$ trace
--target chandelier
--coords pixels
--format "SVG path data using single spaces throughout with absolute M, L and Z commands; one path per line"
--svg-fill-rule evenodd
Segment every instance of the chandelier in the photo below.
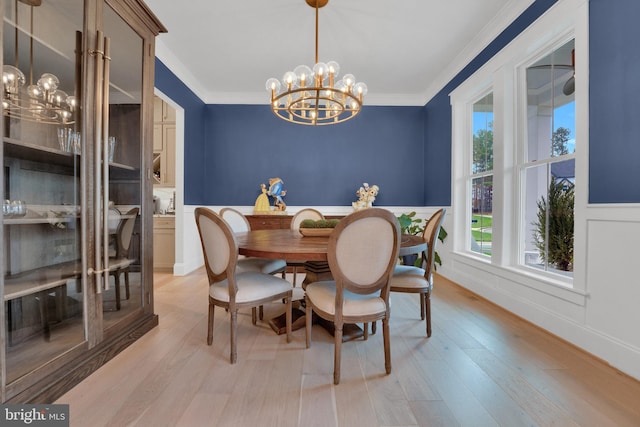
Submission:
M 336 81 L 339 73 L 339 65 L 334 61 L 324 63 L 318 61 L 318 19 L 319 9 L 327 4 L 329 0 L 305 0 L 308 5 L 315 8 L 315 65 L 311 68 L 305 65 L 300 65 L 292 71 L 288 71 L 283 75 L 282 86 L 277 78 L 270 78 L 266 83 L 267 90 L 271 92 L 271 110 L 280 118 L 292 123 L 308 125 L 327 125 L 340 123 L 355 117 L 361 110 L 364 96 L 368 90 L 366 84 L 362 82 L 356 83 L 355 77 L 351 74 L 345 74 L 341 80 Z
M 76 107 L 76 97 L 58 89 L 60 83 L 58 78 L 50 73 L 43 73 L 36 83 L 33 82 L 33 45 L 34 7 L 41 6 L 41 0 L 15 0 L 15 65 L 3 65 L 2 70 L 3 95 L 2 100 L 3 114 L 12 117 L 49 124 L 72 124 L 74 111 Z M 30 6 L 29 55 L 29 84 L 25 89 L 26 79 L 24 74 L 19 68 L 19 56 L 18 39 L 19 35 L 18 14 L 18 1 Z

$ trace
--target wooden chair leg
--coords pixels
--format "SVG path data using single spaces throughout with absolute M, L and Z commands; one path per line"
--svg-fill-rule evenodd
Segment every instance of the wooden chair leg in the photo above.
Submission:
M 286 327 L 287 343 L 291 343 L 292 321 L 292 298 L 287 296 L 286 301 Z
M 421 320 L 425 320 L 425 295 L 423 294 L 419 294 L 420 296 L 420 310 Z
M 120 271 L 116 271 L 114 276 L 115 288 L 116 305 L 116 309 L 119 310 L 121 309 L 121 305 L 120 286 Z M 107 279 L 108 281 L 108 276 Z
M 209 304 L 208 325 L 207 345 L 212 345 L 213 338 L 214 320 L 214 315 L 215 305 L 210 303 Z
M 363 338 L 365 341 L 368 340 L 369 330 L 369 323 L 364 323 L 363 326 L 363 331 L 364 333 Z
M 293 268 L 293 287 L 297 286 L 296 285 L 297 277 L 297 268 L 295 265 Z
M 259 308 L 259 320 L 263 320 L 264 316 L 264 309 L 263 305 L 260 305 Z
M 376 333 L 377 329 L 377 321 L 373 321 L 375 322 L 372 322 L 371 329 L 371 333 L 374 334 Z
M 431 326 L 431 316 L 430 297 L 430 293 L 426 293 L 425 296 L 426 319 L 426 323 L 427 337 L 430 337 L 432 333 Z
M 305 327 L 306 335 L 306 348 L 310 348 L 311 336 L 312 322 L 312 318 L 313 314 L 311 305 L 306 296 L 305 295 L 306 315 L 306 329 Z
M 341 348 L 343 332 L 343 324 L 339 323 L 335 323 L 334 338 L 335 339 L 334 346 L 334 383 L 335 385 L 339 384 L 340 378 L 340 370 L 341 352 Z
M 384 351 L 385 355 L 385 369 L 387 374 L 391 374 L 391 367 L 390 344 L 390 340 L 389 321 L 387 317 L 382 320 L 383 332 Z
M 129 270 L 128 267 L 125 271 L 124 269 L 125 287 L 125 295 L 127 300 L 131 299 L 130 298 L 130 294 L 129 277 Z
M 230 311 L 231 318 L 230 327 L 230 339 L 231 343 L 230 350 L 230 363 L 234 365 L 237 361 L 237 335 L 236 337 L 237 331 L 237 318 L 238 310 L 234 309 Z
M 255 325 L 257 324 L 257 309 L 256 307 L 252 307 L 252 324 Z

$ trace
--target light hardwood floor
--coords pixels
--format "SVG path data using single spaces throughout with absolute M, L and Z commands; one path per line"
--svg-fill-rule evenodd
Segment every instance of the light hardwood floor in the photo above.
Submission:
M 207 283 L 203 268 L 185 277 L 155 274 L 155 305 L 161 324 L 55 402 L 70 404 L 71 426 L 307 426 L 510 426 L 640 426 L 640 383 L 622 374 L 594 358 L 438 276 L 433 297 L 433 336 L 426 339 L 424 322 L 420 322 L 418 297 L 410 294 L 392 294 L 391 341 L 393 371 L 385 376 L 382 333 L 343 345 L 341 384 L 332 385 L 333 340 L 320 326 L 314 326 L 311 349 L 305 349 L 304 329 L 293 332 L 293 341 L 288 345 L 284 335 L 278 337 L 264 321 L 253 327 L 249 310 L 239 316 L 237 365 L 229 365 L 229 317 L 223 310 L 216 310 L 213 347 L 206 346 Z M 280 313 L 284 307 L 279 301 L 265 308 L 265 319 Z

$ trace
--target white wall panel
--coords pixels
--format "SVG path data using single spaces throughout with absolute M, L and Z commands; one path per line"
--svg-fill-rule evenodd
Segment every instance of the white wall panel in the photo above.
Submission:
M 640 221 L 617 221 L 591 220 L 588 223 L 587 272 L 587 284 L 586 289 L 589 295 L 587 314 L 587 324 L 591 327 L 640 349 L 640 293 Z

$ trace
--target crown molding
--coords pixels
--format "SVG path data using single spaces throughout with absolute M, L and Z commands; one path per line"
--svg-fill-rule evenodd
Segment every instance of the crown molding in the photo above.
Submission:
M 376 94 L 371 92 L 367 95 L 365 105 L 386 106 L 424 106 L 441 90 L 490 43 L 536 0 L 512 0 L 502 8 L 495 18 L 486 24 L 480 32 L 439 75 L 424 92 L 415 94 Z M 244 104 L 253 105 L 268 104 L 268 98 L 265 92 L 208 92 L 193 75 L 163 43 L 162 34 L 156 38 L 156 56 L 197 96 L 206 104 Z

